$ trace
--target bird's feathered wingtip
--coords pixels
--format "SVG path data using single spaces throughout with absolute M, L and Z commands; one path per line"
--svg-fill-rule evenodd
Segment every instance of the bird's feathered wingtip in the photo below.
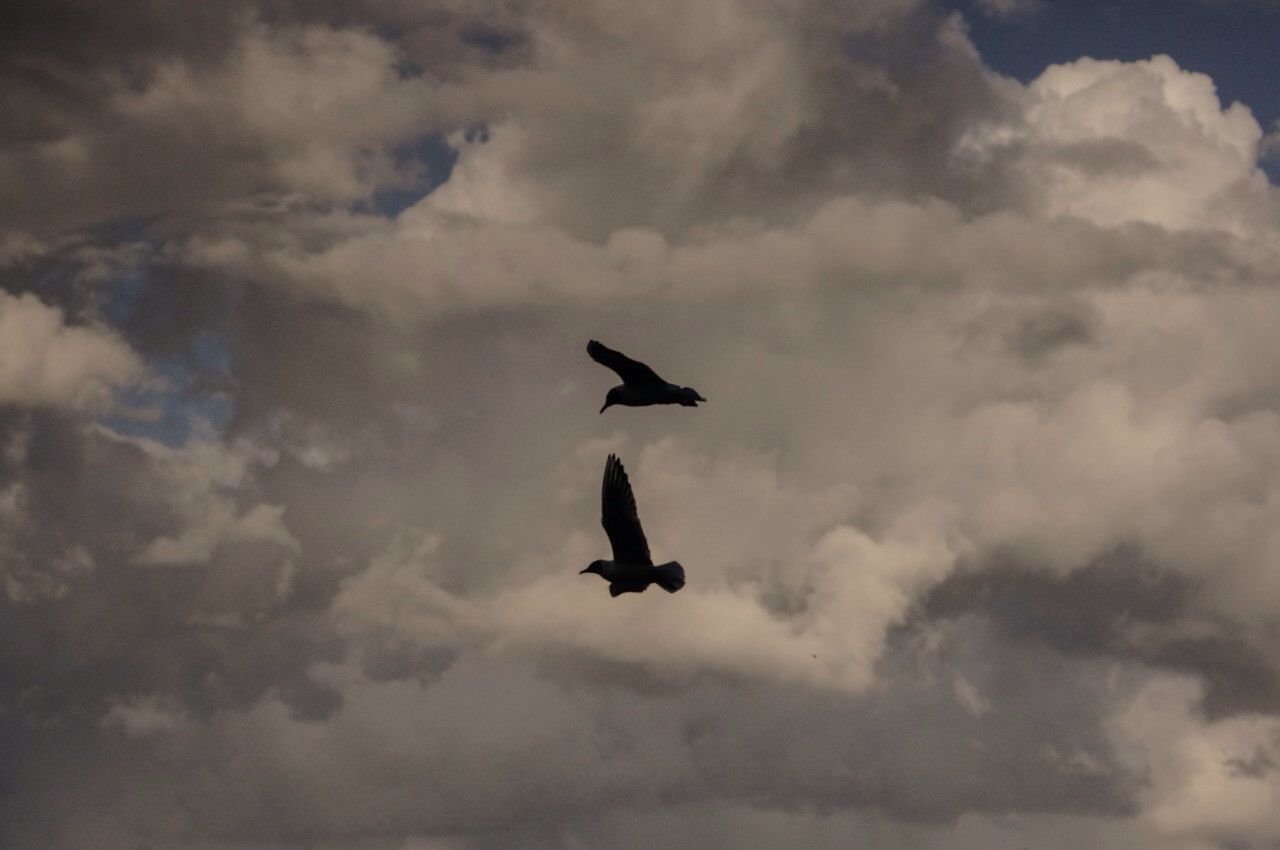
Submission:
M 607 457 L 603 475 L 604 485 L 607 491 L 611 482 L 624 482 L 629 488 L 629 481 L 624 467 L 619 457 L 615 453 L 610 453 Z

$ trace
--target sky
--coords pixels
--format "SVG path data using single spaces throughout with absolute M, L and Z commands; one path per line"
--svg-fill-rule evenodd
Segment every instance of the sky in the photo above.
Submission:
M 1280 8 L 1264 0 L 1109 3 L 1011 0 L 424 0 L 151 2 L 13 2 L 0 41 L 0 541 L 0 846 L 77 850 L 502 850 L 506 848 L 855 848 L 859 850 L 1263 850 L 1280 836 L 1280 190 L 1272 184 Z M 626 464 L 653 556 L 685 565 L 687 587 L 613 598 L 583 567 L 609 552 L 599 521 L 600 474 L 611 451 Z M 598 409 L 615 377 L 585 355 L 595 337 L 709 399 L 693 408 Z

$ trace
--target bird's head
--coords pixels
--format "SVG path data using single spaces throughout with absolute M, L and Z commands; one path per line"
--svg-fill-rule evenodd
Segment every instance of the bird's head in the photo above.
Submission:
M 599 412 L 602 413 L 609 407 L 620 403 L 622 387 L 612 387 L 607 393 L 605 401 Z
M 585 569 L 581 570 L 579 574 L 601 574 L 605 562 L 601 560 L 596 560 L 586 567 Z
M 681 387 L 679 394 L 679 403 L 683 406 L 692 406 L 696 407 L 698 402 L 703 402 L 707 401 L 697 391 L 690 387 Z

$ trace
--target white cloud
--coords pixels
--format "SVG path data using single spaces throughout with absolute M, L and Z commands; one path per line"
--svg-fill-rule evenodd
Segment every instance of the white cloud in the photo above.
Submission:
M 1195 711 L 1201 688 L 1193 681 L 1168 677 L 1151 682 L 1113 722 L 1113 733 L 1126 757 L 1150 779 L 1142 793 L 1140 818 L 1168 840 L 1198 840 L 1210 845 L 1266 843 L 1280 831 L 1280 724 L 1274 717 L 1242 717 L 1205 724 Z
M 1041 0 L 977 0 L 977 6 L 986 14 L 993 17 L 1005 17 L 1030 14 L 1039 10 L 1042 5 Z
M 181 708 L 168 702 L 164 697 L 152 696 L 123 701 L 115 701 L 101 720 L 104 727 L 118 729 L 130 738 L 143 738 L 183 730 L 189 722 Z
M 30 294 L 16 296 L 0 292 L 0 403 L 82 410 L 102 410 L 108 406 L 114 389 L 141 378 L 144 372 L 141 360 L 121 337 L 105 327 L 68 325 L 62 310 L 47 304 Z
M 161 564 L 208 560 L 216 547 L 224 541 L 257 540 L 274 543 L 288 549 L 297 550 L 298 542 L 283 525 L 283 506 L 258 503 L 243 511 L 238 510 L 234 495 L 249 482 L 254 466 L 274 463 L 277 455 L 246 440 L 227 445 L 209 441 L 195 441 L 186 446 L 174 449 L 144 438 L 124 440 L 140 448 L 155 462 L 156 469 L 167 481 L 171 503 L 186 516 L 189 524 L 179 535 L 161 537 L 154 541 L 141 556 L 142 562 Z
M 1083 59 L 1049 67 L 1024 90 L 1022 115 L 1016 127 L 976 127 L 960 150 L 973 154 L 995 146 L 1013 145 L 1020 150 L 1021 163 L 1037 212 L 1048 216 L 1075 215 L 1109 227 L 1136 220 L 1171 228 L 1222 228 L 1243 236 L 1268 228 L 1275 198 L 1264 173 L 1257 167 L 1263 132 L 1247 106 L 1236 102 L 1223 108 L 1211 77 L 1182 69 L 1170 58 L 1162 54 L 1141 62 Z
M 651 533 L 651 545 L 683 560 L 691 581 L 675 596 L 655 592 L 613 603 L 600 583 L 564 566 L 592 561 L 592 542 L 575 533 L 559 551 L 535 557 L 547 567 L 526 580 L 514 577 L 484 596 L 459 597 L 439 585 L 439 537 L 427 534 L 416 547 L 398 544 L 345 583 L 333 606 L 337 620 L 354 634 L 392 643 L 449 650 L 479 645 L 517 654 L 569 650 L 619 662 L 639 663 L 661 675 L 682 678 L 711 670 L 857 692 L 870 685 L 887 629 L 901 621 L 915 595 L 946 575 L 955 557 L 931 527 L 904 522 L 881 541 L 849 526 L 837 526 L 806 544 L 843 499 L 831 494 L 815 496 L 778 489 L 771 467 L 756 460 L 718 467 L 686 457 L 668 441 L 642 452 L 638 475 L 646 475 L 644 501 L 660 508 L 645 514 L 662 536 Z M 774 569 L 803 611 L 787 615 L 771 611 L 759 595 L 775 583 L 767 575 Z M 593 546 L 608 549 L 602 534 Z

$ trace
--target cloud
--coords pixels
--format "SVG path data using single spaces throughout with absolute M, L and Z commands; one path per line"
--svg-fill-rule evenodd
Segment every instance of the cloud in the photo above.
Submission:
M 33 138 L 12 140 L 0 149 L 0 195 L 32 231 L 49 232 L 153 212 L 200 214 L 262 194 L 284 196 L 301 193 L 326 201 L 366 197 L 375 186 L 404 178 L 384 146 L 429 130 L 434 98 L 421 79 L 401 75 L 395 67 L 400 58 L 387 43 L 363 31 L 335 29 L 321 24 L 269 25 L 235 14 L 213 25 L 207 54 L 172 52 L 162 43 L 122 61 L 133 75 L 107 60 L 97 67 L 62 69 L 46 55 L 30 61 L 40 66 L 34 77 L 36 115 L 57 101 L 45 92 L 67 76 L 66 87 L 90 102 L 80 109 L 68 109 Z
M 962 809 L 998 812 L 1009 806 L 1065 814 L 1080 807 L 1101 811 L 1123 810 L 1124 801 L 1098 773 L 1063 768 L 1030 742 L 1050 740 L 1065 753 L 1096 752 L 1100 771 L 1116 770 L 1102 728 L 1083 728 L 1098 696 L 1084 671 L 1051 667 L 1062 690 L 1044 693 L 1045 657 L 1012 657 L 1003 679 L 1005 699 L 989 719 L 975 719 L 959 705 L 945 679 L 934 685 L 917 677 L 932 665 L 917 643 L 895 644 L 885 679 L 891 702 L 829 694 L 816 700 L 807 690 L 712 679 L 645 692 L 628 683 L 635 673 L 550 664 L 539 669 L 482 654 L 466 656 L 427 683 L 408 676 L 370 682 L 348 667 L 324 667 L 315 674 L 343 693 L 342 706 L 323 723 L 300 721 L 275 699 L 266 698 L 249 711 L 221 714 L 205 727 L 179 721 L 145 724 L 136 715 L 147 702 L 131 706 L 134 729 L 153 751 L 149 763 L 162 775 L 187 775 L 198 758 L 200 795 L 180 803 L 162 784 L 156 798 L 179 806 L 209 834 L 269 845 L 299 831 L 327 834 L 351 843 L 374 828 L 407 835 L 458 836 L 501 845 L 533 835 L 556 846 L 607 827 L 607 822 L 679 815 L 697 833 L 720 821 L 726 808 L 802 823 L 821 834 L 825 820 L 853 808 L 892 832 L 942 835 L 947 818 Z M 105 828 L 118 834 L 174 835 L 159 808 L 132 809 Z M 974 783 L 954 784 L 927 755 L 941 752 Z M 67 821 L 73 828 L 90 829 L 110 807 L 81 809 Z M 979 654 L 996 650 L 972 632 L 951 644 Z M 1009 769 L 1028 777 L 1019 787 L 993 781 Z M 434 789 L 430 795 L 402 793 L 403 783 Z M 915 745 L 885 751 L 884 741 L 915 741 Z M 108 727 L 127 737 L 129 728 L 113 718 Z M 958 723 L 973 735 L 956 738 L 948 732 Z M 263 798 L 271 798 L 273 817 L 263 818 Z M 734 802 L 745 797 L 759 801 L 749 808 Z
M 623 611 L 599 606 L 600 586 L 546 577 L 502 590 L 490 598 L 466 599 L 451 595 L 429 577 L 438 540 L 427 536 L 407 559 L 389 553 L 375 560 L 367 571 L 347 581 L 334 602 L 336 614 L 349 630 L 372 637 L 384 650 L 389 642 L 424 655 L 453 653 L 466 646 L 490 645 L 536 656 L 544 651 L 582 653 L 610 662 L 641 665 L 656 675 L 682 679 L 699 672 L 718 671 L 856 692 L 870 686 L 887 628 L 903 619 L 914 587 L 945 571 L 949 553 L 934 541 L 876 541 L 853 529 L 839 526 L 825 536 L 790 569 L 803 574 L 792 580 L 805 586 L 804 614 L 784 619 L 768 609 L 754 584 L 724 583 L 711 564 L 704 565 L 699 583 L 672 600 L 647 598 Z M 703 628 L 704 623 L 717 623 L 714 631 Z
M 1042 5 L 1040 0 L 978 0 L 977 7 L 986 15 L 996 18 L 1003 18 L 1031 14 L 1039 10 Z
M 1192 838 L 1220 846 L 1264 846 L 1277 830 L 1273 804 L 1280 782 L 1276 772 L 1265 768 L 1280 741 L 1280 729 L 1273 717 L 1240 718 L 1204 726 L 1195 715 L 1197 684 L 1183 679 L 1171 678 L 1150 683 L 1126 711 L 1114 719 L 1116 734 L 1127 742 L 1126 756 L 1150 774 L 1153 783 L 1144 793 L 1144 817 L 1161 833 L 1175 839 Z M 1258 765 L 1256 769 L 1241 769 L 1240 765 Z
M 1212 719 L 1273 710 L 1280 695 L 1280 674 L 1272 661 L 1273 648 L 1268 640 L 1202 609 L 1195 580 L 1147 562 L 1134 550 L 1117 550 L 1062 576 L 1041 567 L 1013 562 L 1006 557 L 984 568 L 959 571 L 930 590 L 924 605 L 932 618 L 983 617 L 1012 639 L 1046 645 L 1072 656 L 1139 660 L 1150 666 L 1200 677 L 1200 709 Z
M 110 403 L 113 390 L 143 377 L 144 370 L 140 359 L 124 340 L 106 327 L 68 325 L 62 310 L 43 302 L 30 293 L 17 296 L 0 292 L 0 340 L 4 341 L 0 355 L 0 404 L 78 409 L 102 409 Z
M 925 2 L 469 3 L 254 4 L 245 0 L 214 14 L 128 2 L 110 17 L 77 3 L 26 11 L 6 43 L 22 72 L 0 84 L 2 102 L 30 106 L 0 140 L 0 198 L 12 215 L 0 243 L 0 329 L 15 348 L 0 367 L 0 716 L 0 844 L 47 847 L 564 847 L 603 846 L 1127 847 L 1190 850 L 1268 838 L 1274 773 L 1277 434 L 1273 190 L 1255 164 L 1263 135 L 1244 105 L 1222 105 L 1210 81 L 1167 60 L 1064 62 L 1025 86 L 987 70 L 957 17 Z M 600 466 L 609 451 L 625 458 L 654 555 L 684 562 L 688 587 L 613 600 L 581 567 L 608 551 L 598 520 Z M 596 336 L 711 399 L 697 410 L 595 410 L 614 378 L 581 351 Z M 208 424 L 177 436 L 108 413 L 113 398 L 162 375 L 172 383 L 156 406 Z
M 993 145 L 1021 147 L 1021 167 L 1027 177 L 1033 203 L 1044 214 L 1078 216 L 1107 226 L 1137 220 L 1175 229 L 1222 228 L 1237 233 L 1256 230 L 1274 203 L 1267 179 L 1257 166 L 1263 132 L 1247 106 L 1237 102 L 1223 108 L 1209 76 L 1180 69 L 1168 55 L 1137 62 L 1083 59 L 1050 67 L 1026 88 L 1020 125 L 976 129 L 967 142 L 971 154 L 989 156 Z

